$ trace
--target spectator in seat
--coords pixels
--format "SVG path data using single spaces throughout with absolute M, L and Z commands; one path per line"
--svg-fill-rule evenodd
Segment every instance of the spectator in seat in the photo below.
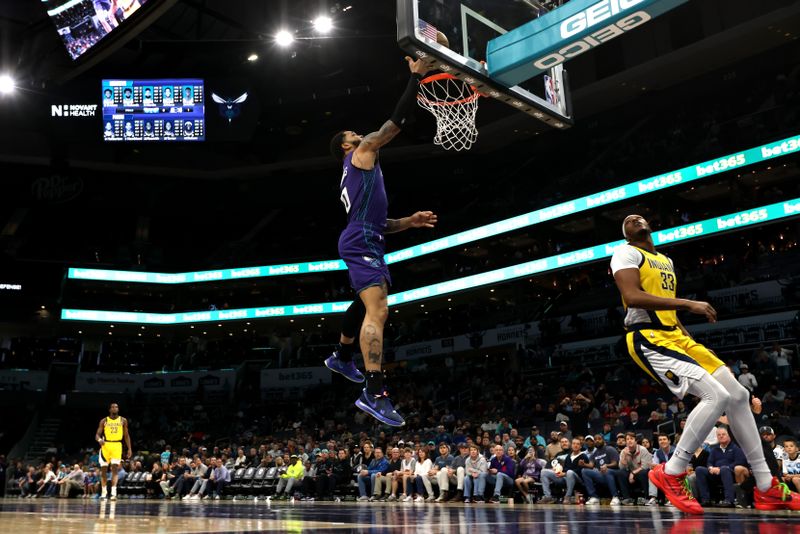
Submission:
M 743 481 L 749 473 L 747 461 L 743 452 L 736 444 L 732 443 L 727 427 L 721 426 L 716 429 L 716 435 L 718 444 L 712 447 L 708 459 L 707 466 L 701 466 L 696 469 L 696 478 L 700 499 L 700 504 L 704 507 L 711 505 L 710 484 L 722 484 L 725 498 L 717 506 L 728 508 L 734 507 L 735 495 L 734 484 Z
M 762 426 L 759 430 L 762 440 L 766 445 L 769 450 L 769 455 L 772 455 L 778 462 L 778 466 L 782 472 L 782 462 L 785 455 L 785 450 L 783 446 L 777 442 L 775 432 L 771 426 Z M 765 447 L 765 453 L 767 452 Z
M 493 495 L 489 502 L 493 504 L 499 504 L 503 488 L 513 488 L 516 472 L 516 466 L 513 459 L 505 453 L 502 445 L 497 445 L 494 450 L 494 455 L 489 464 L 488 474 L 486 480 L 488 486 L 493 488 Z
M 47 463 L 44 467 L 40 476 L 36 484 L 36 488 L 35 497 L 41 497 L 39 496 L 50 497 L 54 493 L 55 483 L 57 480 L 57 476 L 53 471 L 51 463 Z
M 762 427 L 759 430 L 765 460 L 772 475 L 777 478 L 783 479 L 784 475 L 782 465 L 785 452 L 782 446 L 775 446 L 775 438 L 774 431 L 769 427 Z M 737 501 L 737 507 L 751 508 L 753 504 L 753 491 L 756 485 L 751 472 L 745 481 L 739 484 L 737 489 L 735 485 L 735 493 Z
M 59 496 L 63 498 L 68 498 L 72 489 L 82 491 L 84 488 L 84 474 L 79 464 L 75 464 L 69 474 L 59 481 L 60 488 L 59 492 Z
M 666 464 L 675 452 L 675 446 L 671 444 L 670 438 L 668 434 L 660 434 L 657 436 L 658 442 L 658 447 L 653 454 L 653 465 L 662 464 Z M 649 482 L 649 495 L 656 495 L 658 491 L 652 482 Z M 650 506 L 657 504 L 656 499 L 651 497 L 646 504 Z
M 401 473 L 397 475 L 398 481 L 402 486 L 403 491 L 399 500 L 406 501 L 411 501 L 411 493 L 409 490 L 416 468 L 417 461 L 413 456 L 412 448 L 408 447 L 403 450 L 404 459 L 401 462 Z
M 275 498 L 280 499 L 286 499 L 292 495 L 292 491 L 295 487 L 300 485 L 305 475 L 305 467 L 302 458 L 296 454 L 290 456 L 290 464 L 284 474 L 280 475 L 280 479 L 276 488 Z
M 37 473 L 34 466 L 29 466 L 26 472 L 20 480 L 19 479 L 18 485 L 20 489 L 22 498 L 29 498 L 33 496 L 36 490 Z
M 791 491 L 795 489 L 800 490 L 800 451 L 798 447 L 797 439 L 792 438 L 784 440 L 784 445 L 785 455 L 782 464 L 782 480 L 788 485 Z
M 776 376 L 778 383 L 784 383 L 788 382 L 792 375 L 792 369 L 791 364 L 793 351 L 785 347 L 781 347 L 779 343 L 775 342 L 770 353 L 770 357 L 774 363 L 776 368 Z
M 395 493 L 397 490 L 397 473 L 401 473 L 402 458 L 399 447 L 394 447 L 391 451 L 388 461 L 388 468 L 386 473 L 381 473 L 375 476 L 373 480 L 373 500 L 384 501 L 396 501 Z
M 740 367 L 741 373 L 738 378 L 739 382 L 752 393 L 753 393 L 758 386 L 758 382 L 754 374 L 751 373 L 747 364 L 742 364 Z
M 246 456 L 242 447 L 238 447 L 237 454 L 233 467 L 235 469 L 242 467 L 247 467 L 249 464 L 249 460 L 247 456 Z
M 212 457 L 201 463 L 202 467 L 197 469 L 198 473 L 202 471 L 203 474 L 195 479 L 191 489 L 184 499 L 196 500 L 206 495 L 209 481 L 212 473 L 216 464 L 216 458 Z
M 533 426 L 530 430 L 530 435 L 524 440 L 523 446 L 526 450 L 526 451 L 532 447 L 544 449 L 548 446 L 543 436 L 541 436 L 539 430 L 537 426 Z M 537 451 L 537 455 L 540 453 Z
M 769 405 L 773 408 L 783 404 L 786 397 L 786 392 L 778 388 L 778 384 L 772 384 L 769 391 L 765 393 L 762 399 L 763 404 Z
M 369 491 L 375 487 L 375 477 L 378 475 L 385 475 L 388 470 L 389 462 L 384 456 L 381 448 L 375 448 L 370 451 L 373 458 L 367 466 L 359 473 L 358 478 L 359 496 L 358 501 L 369 501 Z M 366 487 L 368 483 L 370 489 Z
M 379 474 L 384 475 L 389 467 L 389 462 L 383 456 L 383 450 L 379 447 L 371 451 L 372 459 L 367 466 L 358 473 L 358 501 L 369 501 L 369 491 L 375 487 L 375 476 Z M 366 487 L 369 483 L 369 489 Z
M 360 470 L 360 466 L 364 465 L 363 459 L 364 455 L 361 449 L 360 445 L 356 444 L 353 447 L 352 454 L 349 455 L 349 458 L 351 466 L 351 471 L 356 470 Z
M 481 447 L 480 452 L 482 456 L 487 459 L 487 463 L 490 458 L 492 454 L 493 446 L 490 439 L 488 435 L 484 435 L 481 439 Z
M 350 466 L 350 458 L 347 449 L 340 449 L 337 453 L 337 458 L 333 465 L 333 469 L 332 473 L 333 481 L 329 481 L 329 492 L 326 498 L 332 498 L 334 490 L 338 487 L 344 487 L 349 485 L 352 477 L 352 469 Z
M 428 456 L 428 452 L 426 448 L 421 448 L 417 453 L 417 462 L 413 478 L 414 486 L 416 490 L 416 496 L 413 500 L 416 502 L 424 502 L 426 499 L 423 495 L 423 489 L 425 490 L 428 502 L 433 500 L 432 486 L 428 477 L 433 464 Z
M 188 500 L 190 497 L 190 491 L 193 489 L 196 482 L 202 480 L 207 471 L 206 465 L 201 461 L 199 457 L 194 457 L 190 463 L 190 471 L 184 473 L 176 484 L 175 491 L 177 496 L 182 497 L 183 500 Z
M 465 469 L 466 465 L 466 461 L 469 456 L 469 446 L 463 442 L 458 444 L 459 455 L 453 458 L 451 465 L 439 471 L 437 474 L 438 483 L 440 491 L 446 495 L 444 501 L 449 502 L 461 502 L 464 494 L 464 484 L 466 473 Z M 453 483 L 456 487 L 456 491 L 451 494 L 450 489 Z
M 175 488 L 178 481 L 182 478 L 184 474 L 190 472 L 190 468 L 186 464 L 186 459 L 182 457 L 178 459 L 178 460 L 166 474 L 164 479 L 160 483 L 161 488 L 166 498 L 171 498 L 175 492 Z
M 551 490 L 551 486 L 555 485 L 560 486 L 565 486 L 566 490 L 564 504 L 576 504 L 573 495 L 576 484 L 580 481 L 583 468 L 591 465 L 587 456 L 582 450 L 583 442 L 580 437 L 574 437 L 571 442 L 571 449 L 565 454 L 557 457 L 558 464 L 554 464 L 551 469 L 543 469 L 541 477 L 544 497 L 541 502 L 545 504 L 554 502 Z
M 88 472 L 85 475 L 83 483 L 84 483 L 84 498 L 90 498 L 98 496 L 101 482 L 95 469 L 96 468 L 90 468 Z
M 570 441 L 566 436 L 561 435 L 559 439 L 559 451 L 555 455 L 550 461 L 557 458 L 569 453 L 570 449 Z
M 626 448 L 626 437 L 625 433 L 618 433 L 616 436 L 616 448 L 619 454 L 620 453 Z
M 552 431 L 550 434 L 550 441 L 545 448 L 545 458 L 546 462 L 550 462 L 557 456 L 563 453 L 563 448 L 561 444 L 561 437 L 557 431 Z
M 164 451 L 160 454 L 161 466 L 165 472 L 169 470 L 172 460 L 172 454 L 170 445 L 166 445 Z
M 164 471 L 161 464 L 159 462 L 155 462 L 150 472 L 146 476 L 146 492 L 148 497 L 155 497 L 163 494 L 160 488 L 160 483 L 164 478 Z
M 477 502 L 480 503 L 484 502 L 484 498 L 486 479 L 488 472 L 488 463 L 483 455 L 480 455 L 477 445 L 471 445 L 469 449 L 469 456 L 465 462 L 464 502 L 465 504 Z
M 652 497 L 657 497 L 657 494 L 649 494 L 649 483 L 648 474 L 652 464 L 652 455 L 643 447 L 637 443 L 636 434 L 628 431 L 625 436 L 626 447 L 620 452 L 620 469 L 614 472 L 617 486 L 623 498 L 621 504 L 628 505 L 634 504 L 631 491 L 638 485 L 643 493 Z
M 429 484 L 439 486 L 439 495 L 435 502 L 443 502 L 448 498 L 447 489 L 443 489 L 439 484 L 439 473 L 443 472 L 447 473 L 447 468 L 451 466 L 455 458 L 450 452 L 448 444 L 444 442 L 440 442 L 438 447 L 439 451 L 439 455 L 435 459 L 432 467 L 428 475 Z
M 361 447 L 362 453 L 361 461 L 360 463 L 365 465 L 369 465 L 375 457 L 374 452 L 374 444 L 370 441 L 365 441 Z
M 625 426 L 626 430 L 631 432 L 638 433 L 642 431 L 642 429 L 646 427 L 646 424 L 641 421 L 639 415 L 638 411 L 631 411 L 628 422 Z
M 536 457 L 536 448 L 532 446 L 528 448 L 525 457 L 521 460 L 519 468 L 520 476 L 515 479 L 515 484 L 521 493 L 525 502 L 532 504 L 535 502 L 531 490 L 531 485 L 540 482 L 542 470 L 547 462 Z
M 559 433 L 562 438 L 566 438 L 569 441 L 572 437 L 572 432 L 570 428 L 568 420 L 562 420 L 559 424 Z
M 218 458 L 215 463 L 215 467 L 212 472 L 209 479 L 209 485 L 211 488 L 210 496 L 208 493 L 204 498 L 209 498 L 213 496 L 213 500 L 220 500 L 222 494 L 225 488 L 230 483 L 231 479 L 230 472 L 225 465 L 226 462 L 224 458 Z
M 313 500 L 316 495 L 316 499 L 322 499 L 328 492 L 333 493 L 333 487 L 329 491 L 329 486 L 333 470 L 333 464 L 327 449 L 322 449 L 316 456 L 313 468 L 307 473 L 302 482 L 302 492 L 305 499 Z
M 434 438 L 435 442 L 439 443 L 443 442 L 449 444 L 452 442 L 452 437 L 445 431 L 445 426 L 440 424 L 437 428 L 437 433 Z
M 614 472 L 619 468 L 619 454 L 616 448 L 607 445 L 601 433 L 594 436 L 594 452 L 588 456 L 589 462 L 582 471 L 581 475 L 588 497 L 586 504 L 591 505 L 599 504 L 599 497 L 596 489 L 598 485 L 606 485 L 612 497 L 611 505 L 616 506 L 620 504 Z

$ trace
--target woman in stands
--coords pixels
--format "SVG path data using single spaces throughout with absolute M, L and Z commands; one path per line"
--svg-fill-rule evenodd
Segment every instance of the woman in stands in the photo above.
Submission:
M 516 479 L 515 484 L 522 494 L 525 501 L 530 504 L 534 504 L 533 496 L 531 492 L 531 485 L 534 485 L 540 481 L 541 471 L 546 464 L 544 460 L 536 458 L 536 451 L 534 447 L 530 447 L 519 465 L 520 476 Z
M 414 498 L 414 502 L 424 502 L 423 487 L 427 493 L 429 500 L 433 500 L 431 484 L 427 477 L 432 467 L 432 462 L 428 457 L 428 450 L 423 447 L 418 450 L 418 456 L 414 473 L 411 478 L 415 484 L 416 494 Z M 410 496 L 405 499 L 411 501 Z
M 159 462 L 154 462 L 151 472 L 146 477 L 146 489 L 148 498 L 155 498 L 163 495 L 160 485 L 160 481 L 165 480 L 165 474 Z

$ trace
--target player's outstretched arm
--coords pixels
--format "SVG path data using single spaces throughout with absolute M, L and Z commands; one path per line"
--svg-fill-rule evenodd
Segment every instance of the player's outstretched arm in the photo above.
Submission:
M 686 310 L 697 315 L 705 315 L 710 322 L 716 322 L 717 314 L 714 308 L 707 302 L 661 297 L 647 293 L 640 286 L 640 278 L 638 269 L 630 268 L 618 270 L 614 275 L 616 284 L 627 306 L 637 308 L 649 310 Z
M 430 211 L 419 211 L 410 216 L 399 219 L 387 219 L 387 223 L 384 232 L 385 234 L 401 232 L 410 228 L 433 228 L 438 220 L 438 216 Z
M 413 110 L 417 96 L 419 82 L 426 71 L 426 67 L 418 60 L 414 61 L 407 55 L 405 59 L 408 64 L 411 76 L 404 92 L 400 98 L 390 119 L 384 123 L 380 129 L 365 136 L 356 150 L 354 156 L 357 166 L 364 169 L 371 169 L 374 165 L 378 150 L 389 142 L 398 134 Z

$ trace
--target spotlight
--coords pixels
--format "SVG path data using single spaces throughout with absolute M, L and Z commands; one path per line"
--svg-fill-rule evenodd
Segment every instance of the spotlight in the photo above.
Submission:
M 289 31 L 285 30 L 281 30 L 276 34 L 275 39 L 276 43 L 280 46 L 285 47 L 289 46 L 294 40 L 294 36 Z
M 259 56 L 257 54 L 253 53 L 247 57 L 247 60 L 250 62 L 254 62 L 258 60 L 259 58 Z
M 322 33 L 328 33 L 333 28 L 333 23 L 331 18 L 323 15 L 316 18 L 313 22 L 314 28 L 317 32 Z
M 9 94 L 13 92 L 15 88 L 15 84 L 14 80 L 10 75 L 6 74 L 2 74 L 0 77 L 0 94 Z

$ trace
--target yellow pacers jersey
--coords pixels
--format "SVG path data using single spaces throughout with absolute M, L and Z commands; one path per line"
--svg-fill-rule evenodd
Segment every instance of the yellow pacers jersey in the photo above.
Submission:
M 104 431 L 104 438 L 106 442 L 121 442 L 123 438 L 123 421 L 121 417 L 114 419 L 107 417 L 105 422 Z
M 672 260 L 661 253 L 653 253 L 631 245 L 625 245 L 638 252 L 640 284 L 643 291 L 655 296 L 667 298 L 676 298 L 677 281 Z M 675 327 L 678 323 L 675 310 L 660 310 L 656 311 L 632 308 L 628 307 L 622 299 L 627 312 L 625 320 L 626 327 L 636 326 L 640 327 L 648 324 L 654 327 Z

